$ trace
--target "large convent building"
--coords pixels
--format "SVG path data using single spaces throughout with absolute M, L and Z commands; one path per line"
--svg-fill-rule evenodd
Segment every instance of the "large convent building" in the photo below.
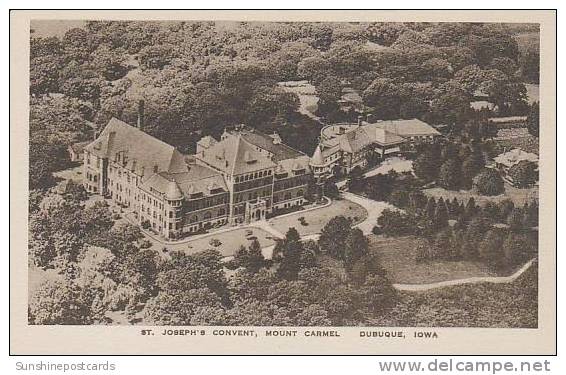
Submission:
M 225 130 L 219 141 L 207 135 L 197 143 L 197 152 L 193 155 L 183 155 L 172 146 L 151 136 L 138 127 L 131 126 L 113 117 L 95 140 L 84 147 L 84 186 L 88 192 L 108 197 L 131 212 L 141 226 L 157 233 L 168 239 L 174 239 L 206 229 L 227 224 L 235 224 L 264 219 L 269 214 L 306 203 L 305 196 L 311 174 L 308 156 L 282 143 L 277 134 L 267 135 L 242 125 Z

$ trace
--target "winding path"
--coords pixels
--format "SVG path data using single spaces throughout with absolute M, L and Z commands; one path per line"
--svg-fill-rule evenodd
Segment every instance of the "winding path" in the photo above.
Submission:
M 426 291 L 434 289 L 468 284 L 485 283 L 492 283 L 496 284 L 513 282 L 523 274 L 527 270 L 531 267 L 535 260 L 533 259 L 529 261 L 513 274 L 509 276 L 495 277 L 475 277 L 455 280 L 451 280 L 427 284 L 391 284 L 396 289 L 402 291 Z
M 365 234 L 363 235 L 368 235 L 372 233 L 373 228 L 376 224 L 384 209 L 399 210 L 394 206 L 385 202 L 372 200 L 349 192 L 343 192 L 342 195 L 343 198 L 359 205 L 366 209 L 368 215 L 366 219 L 360 223 L 355 225 L 354 227 L 359 228 Z

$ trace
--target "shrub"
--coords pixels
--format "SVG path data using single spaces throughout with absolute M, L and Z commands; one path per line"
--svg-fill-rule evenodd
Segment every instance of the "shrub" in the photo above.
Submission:
M 532 186 L 538 179 L 537 165 L 533 162 L 527 160 L 523 160 L 513 166 L 509 169 L 508 176 L 512 179 L 514 187 L 522 188 L 526 188 Z
M 383 233 L 389 236 L 399 236 L 413 234 L 415 233 L 415 227 L 416 227 L 414 218 L 410 215 L 399 211 L 394 211 L 389 209 L 385 209 L 382 213 L 382 215 L 378 218 L 377 222 Z
M 461 177 L 461 165 L 457 159 L 449 159 L 443 163 L 440 169 L 437 181 L 438 185 L 448 190 L 457 190 L 460 188 L 462 180 Z
M 478 194 L 490 196 L 501 195 L 504 191 L 504 185 L 503 180 L 500 175 L 495 169 L 485 168 L 481 173 L 477 175 L 474 179 L 473 185 L 475 190 Z

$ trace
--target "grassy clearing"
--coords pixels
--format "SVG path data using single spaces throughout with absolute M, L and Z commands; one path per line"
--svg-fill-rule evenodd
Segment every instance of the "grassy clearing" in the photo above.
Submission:
M 340 215 L 351 218 L 356 222 L 364 220 L 367 216 L 367 211 L 361 206 L 347 200 L 335 200 L 329 206 L 305 212 L 299 211 L 292 215 L 278 218 L 274 218 L 270 220 L 270 224 L 277 230 L 284 234 L 291 227 L 295 227 L 301 236 L 310 235 L 320 233 L 323 227 L 334 217 Z M 305 217 L 305 221 L 308 225 L 304 226 L 297 220 L 301 217 Z
M 82 164 L 60 171 L 52 173 L 54 177 L 59 178 L 65 180 L 71 180 L 74 182 L 81 183 L 83 182 L 83 178 L 82 174 L 83 170 L 83 165 Z
M 251 244 L 253 237 L 256 237 L 262 247 L 272 246 L 275 242 L 270 233 L 258 228 L 245 228 L 240 229 L 236 229 L 232 231 L 209 235 L 205 237 L 196 239 L 188 242 L 172 244 L 163 244 L 153 239 L 146 236 L 153 244 L 152 248 L 159 251 L 166 247 L 169 252 L 174 251 L 181 251 L 189 254 L 199 252 L 208 249 L 214 249 L 219 251 L 224 257 L 233 256 L 236 250 L 242 245 L 247 247 Z M 220 240 L 221 244 L 216 247 L 209 243 L 214 239 Z M 252 237 L 249 239 L 246 238 L 246 231 L 252 231 Z
M 463 261 L 454 262 L 452 261 L 435 261 L 417 264 L 415 260 L 415 254 L 418 238 L 410 236 L 408 237 L 386 238 L 380 236 L 370 235 L 370 252 L 378 255 L 378 259 L 381 265 L 387 272 L 388 276 L 392 283 L 416 284 L 423 284 L 474 277 L 495 276 L 495 273 L 479 262 Z

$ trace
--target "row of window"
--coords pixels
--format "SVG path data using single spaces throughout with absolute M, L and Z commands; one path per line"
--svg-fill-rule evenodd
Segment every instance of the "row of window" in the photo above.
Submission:
M 189 216 L 189 223 L 196 223 L 196 222 L 209 220 L 213 218 L 213 212 L 211 211 L 206 211 L 202 216 L 195 214 Z M 219 217 L 226 216 L 227 213 L 225 208 L 221 208 L 216 211 L 216 213 L 214 217 Z
M 268 178 L 256 179 L 258 180 L 253 180 L 246 182 L 241 182 L 234 185 L 234 191 L 238 192 L 260 187 L 270 185 L 274 182 L 272 177 L 266 177 Z
M 238 176 L 235 177 L 235 183 L 239 183 L 249 181 L 255 179 L 273 175 L 271 170 L 267 170 L 265 171 L 260 171 L 244 175 Z
M 278 191 L 288 189 L 299 186 L 306 185 L 308 182 L 308 176 L 299 176 L 301 177 L 297 177 L 280 181 L 276 181 L 274 184 L 274 191 Z
M 266 197 L 271 195 L 271 188 L 267 188 L 260 191 L 255 191 L 247 193 L 243 193 L 235 194 L 234 198 L 235 202 L 235 203 L 239 203 L 243 201 L 247 201 L 254 200 L 260 197 Z
M 229 194 L 224 194 L 217 196 L 186 202 L 185 205 L 188 211 L 195 211 L 206 208 L 229 203 Z
M 98 182 L 98 174 L 94 174 L 87 171 L 87 177 L 88 181 L 95 182 L 95 183 Z
M 293 198 L 293 194 L 290 192 L 286 192 L 288 193 L 275 195 L 273 197 L 273 202 L 274 204 L 280 201 L 284 201 L 289 200 Z M 303 190 L 298 190 L 295 195 L 296 198 L 302 197 L 304 194 Z
M 87 165 L 90 165 L 95 166 L 93 165 L 96 164 L 96 167 L 98 170 L 100 167 L 100 158 L 93 156 L 93 157 L 96 161 L 94 164 L 92 159 L 91 160 L 91 155 L 92 154 L 88 153 L 86 155 L 86 161 Z

